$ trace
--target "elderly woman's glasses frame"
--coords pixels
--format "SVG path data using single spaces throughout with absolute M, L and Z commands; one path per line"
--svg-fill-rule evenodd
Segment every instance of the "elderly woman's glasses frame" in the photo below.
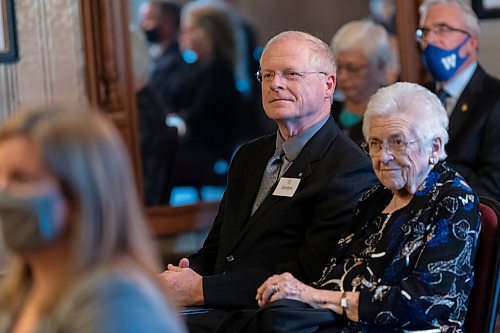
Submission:
M 316 74 L 329 75 L 325 72 L 319 71 L 296 71 L 292 70 L 276 71 L 265 71 L 259 70 L 255 75 L 258 81 L 262 83 L 265 82 L 271 82 L 277 74 L 280 78 L 288 82 L 293 81 L 298 81 L 302 79 L 307 75 L 312 74 Z
M 361 144 L 361 146 L 366 153 L 371 156 L 375 156 L 379 155 L 383 148 L 385 148 L 386 152 L 399 156 L 406 155 L 409 145 L 417 142 L 419 140 L 406 141 L 401 138 L 395 137 L 396 138 L 391 138 L 384 142 L 379 140 L 373 139 L 368 141 Z

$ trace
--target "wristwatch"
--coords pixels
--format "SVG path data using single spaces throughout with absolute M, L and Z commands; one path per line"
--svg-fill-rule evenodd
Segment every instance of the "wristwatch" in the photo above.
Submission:
M 348 306 L 348 301 L 346 296 L 346 292 L 342 292 L 340 303 L 340 305 L 342 309 L 342 315 L 346 315 Z

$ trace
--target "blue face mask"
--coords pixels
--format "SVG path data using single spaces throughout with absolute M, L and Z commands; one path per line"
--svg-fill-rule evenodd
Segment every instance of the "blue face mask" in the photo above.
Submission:
M 457 71 L 469 57 L 469 54 L 462 58 L 459 54 L 459 49 L 469 40 L 470 36 L 467 36 L 457 47 L 451 50 L 446 50 L 431 44 L 430 44 L 425 48 L 424 53 L 425 62 L 428 69 L 436 81 L 446 81 L 455 75 Z
M 62 199 L 58 192 L 54 192 L 40 196 L 24 198 L 13 196 L 6 192 L 0 192 L 0 224 L 7 247 L 14 252 L 21 252 L 40 249 L 57 239 L 61 232 L 62 226 L 61 215 L 58 209 Z

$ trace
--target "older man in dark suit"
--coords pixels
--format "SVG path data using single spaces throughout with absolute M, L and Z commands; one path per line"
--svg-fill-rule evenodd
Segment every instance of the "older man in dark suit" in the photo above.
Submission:
M 445 106 L 450 117 L 449 128 L 449 142 L 446 146 L 448 157 L 447 162 L 461 173 L 475 191 L 500 201 L 500 81 L 486 73 L 477 62 L 480 30 L 478 18 L 469 6 L 457 0 L 427 0 L 420 7 L 420 27 L 416 32 L 422 48 L 427 66 L 436 82 L 429 87 L 435 90 Z
M 308 34 L 300 32 L 285 32 L 276 36 L 267 43 L 261 58 L 261 68 L 257 76 L 262 85 L 262 100 L 266 115 L 278 124 L 278 132 L 242 146 L 234 157 L 229 171 L 227 188 L 212 228 L 201 250 L 187 259 L 182 259 L 178 266 L 170 265 L 162 276 L 174 299 L 179 305 L 203 305 L 212 309 L 207 313 L 188 315 L 188 325 L 193 332 L 212 331 L 226 310 L 258 306 L 255 299 L 257 287 L 270 275 L 288 271 L 306 282 L 316 279 L 333 251 L 333 246 L 351 219 L 354 205 L 361 194 L 376 182 L 369 160 L 354 142 L 343 133 L 330 116 L 330 106 L 336 82 L 334 57 L 327 44 Z

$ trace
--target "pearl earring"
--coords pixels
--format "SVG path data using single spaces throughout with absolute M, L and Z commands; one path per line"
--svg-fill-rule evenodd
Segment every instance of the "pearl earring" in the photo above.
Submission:
M 437 162 L 437 158 L 433 156 L 432 155 L 429 159 L 429 164 L 432 165 L 436 164 Z

